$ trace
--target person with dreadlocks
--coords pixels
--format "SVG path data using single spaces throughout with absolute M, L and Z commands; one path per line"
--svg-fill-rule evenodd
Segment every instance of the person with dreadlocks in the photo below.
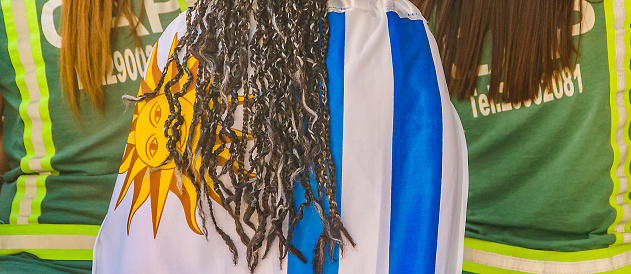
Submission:
M 137 102 L 131 132 L 110 206 L 95 245 L 94 273 L 403 273 L 460 273 L 467 187 L 466 145 L 460 123 L 448 97 L 436 44 L 417 8 L 406 0 L 334 1 L 310 0 L 279 1 L 271 0 L 201 0 L 171 23 L 155 46 L 138 97 L 125 98 Z
M 91 273 L 92 250 L 99 227 L 106 213 L 120 162 L 120 156 L 131 124 L 132 112 L 126 112 L 121 96 L 135 93 L 152 47 L 164 29 L 185 7 L 179 5 L 177 0 L 0 0 L 0 107 L 3 148 L 0 155 L 6 156 L 8 163 L 1 167 L 0 192 L 0 273 Z
M 474 273 L 631 273 L 631 221 L 630 155 L 631 23 L 631 0 L 574 1 L 562 0 L 516 1 L 494 0 L 417 0 L 426 13 L 433 12 L 430 25 L 438 42 L 453 102 L 463 122 L 468 144 L 471 181 L 467 214 L 464 270 Z

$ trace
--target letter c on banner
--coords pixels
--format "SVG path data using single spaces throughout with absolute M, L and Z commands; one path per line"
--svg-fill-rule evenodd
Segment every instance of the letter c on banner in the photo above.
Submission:
M 62 6 L 62 0 L 50 0 L 44 4 L 41 17 L 41 23 L 42 31 L 45 37 L 50 44 L 57 48 L 61 48 L 62 37 L 60 36 L 58 32 L 55 28 L 54 15 L 54 10 Z

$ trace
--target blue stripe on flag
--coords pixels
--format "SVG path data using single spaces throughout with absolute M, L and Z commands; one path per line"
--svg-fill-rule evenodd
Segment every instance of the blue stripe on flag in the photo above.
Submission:
M 331 141 L 331 145 L 332 155 L 336 165 L 337 196 L 336 201 L 338 205 L 341 205 L 341 190 L 343 125 L 344 81 L 345 20 L 345 15 L 341 13 L 328 12 L 328 17 L 330 29 L 330 33 L 327 63 L 329 81 L 328 85 L 329 97 Z M 307 258 L 308 263 L 304 264 L 294 256 L 289 256 L 287 273 L 313 273 L 312 266 L 312 259 L 314 255 L 314 249 L 316 242 L 322 231 L 322 224 L 318 215 L 312 206 L 304 209 L 304 217 L 296 226 L 292 242 L 303 254 Z M 297 207 L 305 201 L 304 195 L 305 191 L 300 184 L 296 184 L 294 198 L 294 202 Z M 324 273 L 337 273 L 339 268 L 338 260 L 332 262 L 327 258 L 327 263 L 325 266 Z M 336 248 L 335 258 L 339 258 L 339 252 Z M 317 191 L 315 187 L 313 189 L 314 193 Z
M 434 273 L 440 203 L 442 172 L 442 111 L 440 94 L 432 54 L 423 21 L 400 18 L 396 12 L 388 12 L 388 24 L 393 62 L 394 84 L 394 96 L 392 169 L 389 273 Z

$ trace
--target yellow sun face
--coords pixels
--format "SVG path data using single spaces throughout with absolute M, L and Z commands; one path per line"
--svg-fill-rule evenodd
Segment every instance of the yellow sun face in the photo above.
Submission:
M 139 208 L 150 198 L 154 237 L 156 236 L 168 194 L 172 193 L 178 197 L 183 207 L 187 222 L 191 230 L 198 234 L 202 234 L 195 217 L 197 196 L 195 187 L 191 179 L 186 176 L 177 174 L 173 160 L 157 169 L 169 156 L 166 146 L 167 139 L 164 135 L 164 129 L 165 123 L 170 113 L 169 106 L 162 89 L 156 98 L 138 103 L 135 108 L 130 134 L 128 138 L 126 150 L 119 172 L 121 174 L 127 172 L 124 183 L 116 203 L 116 209 L 128 193 L 133 182 L 133 192 L 132 203 L 129 214 L 127 227 L 128 231 L 133 217 Z M 193 105 L 195 98 L 194 84 L 189 86 L 184 96 L 179 99 L 182 107 L 182 115 L 185 121 L 180 128 L 181 140 L 177 147 L 181 152 L 184 148 L 193 114 Z M 147 93 L 154 90 L 162 74 L 157 62 L 158 45 L 156 44 L 150 61 L 147 67 L 146 77 L 140 87 L 139 94 Z M 194 77 L 192 84 L 195 83 L 198 61 L 192 57 L 186 62 Z M 178 92 L 182 89 L 187 76 L 186 72 L 181 80 L 170 89 L 172 93 Z M 176 74 L 178 68 L 173 64 L 167 70 L 164 84 Z M 222 166 L 230 156 L 227 147 L 219 156 L 218 163 Z M 221 205 L 219 197 L 209 185 L 210 196 Z M 173 38 L 169 56 L 173 51 L 177 42 L 177 36 Z M 194 139 L 199 138 L 197 129 Z M 242 104 L 244 98 L 239 98 L 239 103 Z M 178 176 L 182 183 L 178 187 Z M 235 130 L 239 137 L 242 133 Z M 216 149 L 219 144 L 214 144 Z M 206 182 L 210 181 L 208 176 Z

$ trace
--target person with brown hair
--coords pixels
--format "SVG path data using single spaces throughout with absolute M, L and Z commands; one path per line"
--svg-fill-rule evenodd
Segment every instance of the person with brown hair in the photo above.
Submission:
M 468 143 L 470 170 L 470 185 L 463 270 L 477 273 L 631 273 L 631 259 L 630 140 L 631 106 L 630 100 L 631 76 L 631 2 L 623 0 L 585 1 L 551 0 L 521 1 L 488 0 L 417 0 L 416 4 L 430 17 L 431 25 L 439 45 L 450 93 L 463 123 Z
M 152 50 L 152 46 L 168 24 L 182 9 L 176 0 L 163 1 L 145 0 L 19 0 L 13 1 L 1 1 L 0 48 L 0 92 L 3 99 L 3 149 L 8 161 L 1 185 L 0 200 L 0 273 L 89 273 L 91 268 L 92 248 L 101 223 L 106 213 L 128 131 L 131 125 L 132 112 L 128 110 L 120 97 L 134 93 L 146 69 L 146 60 Z

